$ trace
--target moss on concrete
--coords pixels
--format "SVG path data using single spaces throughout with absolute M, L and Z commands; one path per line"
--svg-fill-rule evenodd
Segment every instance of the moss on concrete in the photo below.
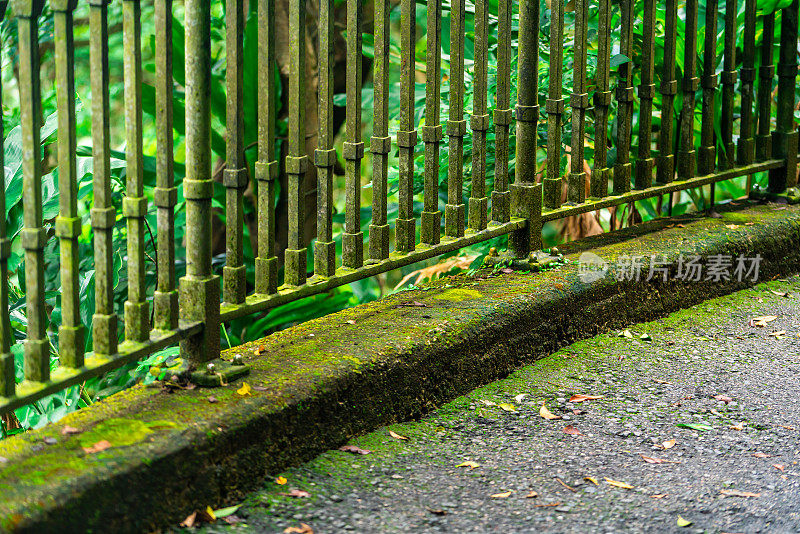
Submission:
M 226 359 L 240 353 L 253 370 L 245 380 L 256 388 L 247 397 L 236 394 L 239 383 L 213 389 L 196 389 L 169 394 L 138 386 L 73 414 L 54 425 L 0 442 L 0 455 L 9 460 L 0 470 L 0 529 L 15 531 L 143 531 L 178 521 L 200 506 L 220 506 L 237 500 L 264 475 L 301 462 L 370 429 L 416 417 L 483 384 L 508 375 L 523 364 L 544 357 L 569 344 L 610 329 L 654 318 L 749 285 L 743 283 L 619 282 L 607 278 L 588 285 L 579 280 L 575 262 L 544 273 L 500 275 L 479 280 L 462 275 L 312 321 L 223 353 Z M 588 248 L 611 262 L 621 255 L 663 254 L 673 263 L 679 252 L 708 254 L 762 254 L 762 280 L 799 270 L 800 209 L 752 206 L 736 214 L 754 225 L 733 223 L 731 217 L 658 221 L 561 247 L 571 261 Z M 114 447 L 97 454 L 86 454 L 81 447 L 106 438 Z M 62 437 L 60 430 L 68 424 L 83 433 Z M 121 436 L 124 425 L 135 431 L 129 443 Z M 44 437 L 56 437 L 56 444 L 45 445 Z M 579 357 L 575 357 L 576 373 L 580 373 Z

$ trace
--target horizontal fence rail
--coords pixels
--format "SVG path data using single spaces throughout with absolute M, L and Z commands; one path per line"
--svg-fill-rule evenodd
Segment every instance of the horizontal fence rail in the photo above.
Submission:
M 0 218 L 0 308 L 11 309 L 9 260 L 15 250 L 22 258 L 16 281 L 25 293 L 24 364 L 20 383 L 12 349 L 16 342 L 10 311 L 0 319 L 0 414 L 176 344 L 194 368 L 220 356 L 220 324 L 494 238 L 508 236 L 508 257 L 524 258 L 540 247 L 544 223 L 759 173 L 768 173 L 768 191 L 777 194 L 797 185 L 798 134 L 793 114 L 797 108 L 798 0 L 772 14 L 759 12 L 756 0 L 744 0 L 744 19 L 737 19 L 738 0 L 610 0 L 540 1 L 426 0 L 320 2 L 313 29 L 305 0 L 288 0 L 286 14 L 274 0 L 258 0 L 255 32 L 247 30 L 247 2 L 230 0 L 224 10 L 225 84 L 213 84 L 212 13 L 218 5 L 208 0 L 183 0 L 184 42 L 174 42 L 173 0 L 117 0 L 90 0 L 87 9 L 90 78 L 90 129 L 80 132 L 77 118 L 75 16 L 78 0 L 13 0 L 0 2 L 3 24 L 14 23 L 17 57 L 2 64 L 17 74 L 25 223 L 13 235 L 5 217 Z M 51 16 L 57 115 L 58 215 L 45 218 L 43 193 L 42 20 Z M 61 313 L 52 318 L 45 296 L 45 249 L 57 240 Z M 78 138 L 91 138 L 92 200 L 88 214 L 79 205 Z M 112 107 L 124 113 L 124 184 L 115 184 L 112 120 Z M 224 139 L 225 159 L 221 175 L 225 206 L 214 205 L 213 139 Z M 245 197 L 255 191 L 257 240 L 249 260 L 245 237 Z M 213 257 L 212 228 L 217 216 L 225 220 L 225 263 L 218 269 Z M 94 315 L 81 317 L 82 273 L 94 270 Z M 335 76 L 347 79 L 343 129 L 335 132 Z M 334 221 L 336 167 L 343 167 L 345 198 L 341 233 Z M 109 64 L 110 26 L 122 26 L 122 66 Z M 128 279 L 122 318 L 113 294 L 122 256 Z M 214 94 L 224 94 L 226 124 L 221 130 L 210 120 Z M 362 200 L 364 168 L 371 168 L 371 217 L 363 222 Z M 307 195 L 316 194 L 316 237 L 305 235 Z M 156 114 L 143 118 L 144 77 L 153 82 Z M 245 123 L 256 120 L 255 158 L 248 159 Z M 155 291 L 148 295 L 148 244 L 154 240 Z M 285 64 L 279 65 L 278 24 L 288 23 Z M 93 264 L 81 266 L 78 249 L 92 235 Z M 343 28 L 347 69 L 337 74 L 335 59 Z M 152 36 L 155 72 L 143 72 L 143 52 Z M 372 80 L 372 117 L 364 114 L 363 80 Z M 418 47 L 417 9 L 425 8 L 425 50 Z M 173 92 L 178 85 L 185 91 L 185 117 L 175 113 Z M 257 87 L 246 86 L 245 65 L 257 62 Z M 109 95 L 109 79 L 123 77 L 123 95 Z M 144 126 L 155 127 L 155 147 L 144 147 Z M 317 99 L 316 124 L 307 122 L 306 103 Z M 155 182 L 145 180 L 145 165 L 154 154 Z M 185 274 L 176 271 L 178 248 L 185 247 Z M 184 161 L 176 162 L 177 131 L 183 137 Z M 142 35 L 143 17 L 152 16 L 153 36 Z M 308 57 L 306 39 L 316 39 L 318 58 Z M 288 201 L 279 226 L 278 188 Z M 185 66 L 172 62 L 176 45 L 185 53 Z M 656 31 L 663 31 L 663 55 L 656 55 Z M 114 250 L 115 236 L 125 235 L 126 251 Z M 256 56 L 246 54 L 245 39 L 255 39 Z M 255 281 L 247 281 L 248 261 L 255 265 Z M 279 244 L 278 226 L 286 227 L 285 246 Z M 155 213 L 155 239 L 146 216 Z M 391 42 L 392 32 L 399 32 L 399 49 Z M 92 337 L 91 351 L 85 352 L 88 328 Z M 255 118 L 247 115 L 251 100 L 255 100 Z M 424 98 L 424 114 L 417 114 L 418 99 Z M 364 6 L 375 7 L 365 24 Z M 392 22 L 391 11 L 399 11 L 399 25 Z M 373 121 L 366 140 L 364 119 Z M 280 69 L 288 82 L 278 87 Z M 414 58 L 425 57 L 424 72 Z M 317 86 L 306 83 L 315 72 Z M 307 183 L 315 175 L 315 192 Z

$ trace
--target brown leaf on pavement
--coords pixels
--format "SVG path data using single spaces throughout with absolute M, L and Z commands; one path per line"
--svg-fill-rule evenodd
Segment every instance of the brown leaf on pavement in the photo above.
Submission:
M 74 427 L 70 426 L 66 425 L 68 426 L 64 426 L 61 430 L 61 435 L 70 435 L 77 434 L 81 432 L 82 431 Z
M 191 528 L 196 524 L 197 518 L 197 513 L 196 511 L 191 514 L 182 522 L 181 522 L 179 526 L 187 528 Z
M 720 493 L 727 496 L 738 497 L 759 497 L 761 493 L 756 493 L 731 489 L 722 489 Z
M 723 402 L 727 404 L 733 401 L 733 399 L 725 395 L 718 394 L 713 396 L 714 399 Z
M 561 485 L 567 489 L 572 492 L 576 492 L 577 490 L 568 485 L 563 481 L 560 478 L 556 477 L 556 479 Z
M 676 461 L 672 461 L 658 458 L 650 457 L 640 454 L 641 457 L 645 462 L 653 464 L 672 463 L 680 463 L 682 462 Z
M 399 434 L 395 433 L 394 431 L 390 430 L 389 433 L 389 435 L 393 438 L 400 440 L 408 440 L 408 438 Z
M 761 458 L 767 458 L 771 456 L 767 454 L 762 452 L 757 452 L 753 454 L 754 457 Z
M 772 466 L 779 470 L 779 471 L 783 472 L 785 468 L 785 465 L 781 464 L 773 464 Z
M 313 529 L 309 525 L 304 523 L 300 523 L 300 527 L 288 527 L 283 530 L 283 534 L 314 534 Z
M 676 443 L 676 439 L 673 439 L 662 442 L 662 445 L 665 450 L 674 447 Z
M 624 482 L 613 480 L 606 477 L 603 479 L 605 480 L 607 484 L 624 489 L 632 489 L 635 487 L 631 485 Z
M 655 499 L 661 499 L 667 496 L 669 494 L 663 493 L 665 494 L 655 494 L 650 496 L 650 498 Z
M 340 446 L 339 450 L 350 453 L 355 454 L 363 455 L 370 454 L 371 450 L 362 449 L 356 446 L 352 445 L 345 445 L 341 447 Z
M 604 398 L 604 395 L 598 395 L 600 396 L 594 395 L 576 394 L 569 398 L 569 402 L 573 403 L 577 403 L 584 402 L 590 400 L 595 400 Z
M 548 410 L 544 402 L 543 403 L 539 411 L 539 415 L 544 418 L 548 420 L 562 419 L 561 418 L 561 416 L 554 415 L 553 413 Z
M 499 493 L 491 495 L 491 498 L 495 498 L 497 499 L 510 497 L 512 495 L 513 491 L 509 491 L 507 492 Z
M 284 492 L 280 492 L 279 495 L 297 498 L 305 498 L 311 495 L 308 491 L 296 489 L 292 489 L 289 493 Z
M 563 430 L 563 432 L 572 435 L 576 436 L 583 435 L 578 429 L 571 425 L 567 425 Z
M 527 498 L 534 498 L 538 497 L 538 493 L 535 491 L 531 491 L 524 497 Z

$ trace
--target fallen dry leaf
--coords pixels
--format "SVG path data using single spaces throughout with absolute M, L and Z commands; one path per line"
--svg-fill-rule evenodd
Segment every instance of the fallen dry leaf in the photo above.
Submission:
M 257 356 L 264 352 L 266 349 L 265 345 L 259 345 L 254 352 L 255 355 Z
M 578 429 L 571 425 L 567 425 L 563 430 L 563 432 L 568 434 L 571 435 L 578 436 L 583 434 L 578 430 Z
M 556 479 L 561 485 L 567 489 L 572 492 L 576 492 L 577 490 L 568 485 L 562 480 L 560 478 L 556 478 Z
M 693 524 L 692 521 L 690 521 L 686 519 L 679 515 L 677 519 L 677 526 L 680 527 L 687 527 Z
M 678 461 L 672 461 L 658 458 L 650 457 L 640 454 L 641 457 L 645 462 L 653 464 L 672 463 L 681 463 Z
M 528 396 L 528 394 L 527 393 L 523 393 L 515 396 L 514 399 L 518 403 L 523 401 L 526 396 Z
M 515 412 L 517 411 L 514 405 L 509 403 L 500 403 L 498 406 L 505 411 L 510 412 Z
M 426 506 L 426 510 L 435 515 L 440 515 L 442 516 L 447 514 L 447 511 L 443 509 L 434 509 Z
M 81 432 L 82 431 L 78 429 L 67 425 L 62 428 L 60 433 L 62 434 L 60 435 L 70 435 L 77 434 Z
M 663 442 L 662 445 L 665 450 L 674 447 L 676 443 L 676 439 L 672 439 Z
M 252 395 L 251 392 L 251 387 L 245 382 L 243 382 L 242 386 L 238 389 L 236 391 L 237 394 L 241 396 L 248 396 Z
M 84 452 L 88 454 L 93 454 L 107 449 L 113 446 L 109 441 L 105 440 L 101 440 L 89 447 L 83 447 Z
M 214 403 L 218 402 L 218 399 L 214 396 L 210 396 L 206 398 L 209 403 Z
M 624 489 L 632 489 L 635 488 L 631 485 L 624 482 L 613 480 L 609 478 L 605 477 L 604 478 L 605 482 L 610 485 Z
M 781 464 L 773 464 L 772 466 L 779 470 L 779 471 L 783 472 L 785 468 L 785 465 Z
M 465 461 L 455 466 L 458 467 L 469 467 L 470 469 L 471 470 L 480 467 L 480 466 L 481 465 L 476 462 L 472 461 Z
M 350 453 L 354 454 L 365 455 L 370 453 L 370 450 L 362 449 L 356 446 L 352 445 L 345 445 L 341 447 L 340 446 L 339 450 Z
M 196 524 L 197 516 L 197 512 L 194 512 L 188 516 L 184 521 L 180 523 L 180 526 L 183 527 L 187 528 L 191 528 Z
M 795 427 L 787 425 L 778 425 L 778 426 L 787 430 L 795 431 Z
M 499 493 L 491 495 L 491 498 L 495 498 L 497 499 L 510 497 L 512 495 L 513 491 L 509 491 L 507 492 Z
M 671 382 L 659 379 L 653 378 L 652 381 L 656 382 L 656 383 L 669 385 L 673 384 Z
M 757 452 L 753 454 L 754 457 L 761 458 L 767 458 L 771 456 L 762 452 Z
M 776 331 L 769 334 L 769 336 L 773 336 L 777 338 L 779 338 L 785 335 L 787 331 L 783 330 L 779 330 L 781 331 Z
M 723 489 L 720 493 L 727 496 L 742 497 L 759 497 L 761 493 L 756 493 L 743 491 L 732 489 Z
M 289 493 L 283 492 L 279 493 L 279 495 L 297 498 L 305 498 L 311 495 L 308 491 L 296 489 L 292 489 Z
M 584 479 L 588 481 L 593 483 L 595 486 L 599 486 L 599 483 L 596 478 L 588 476 L 584 477 Z
M 650 496 L 650 498 L 655 499 L 661 499 L 667 496 L 668 494 L 664 493 L 666 494 L 655 494 Z
M 569 402 L 573 403 L 577 403 L 584 402 L 590 400 L 595 400 L 604 398 L 603 394 L 598 396 L 594 395 L 577 394 L 570 397 Z
M 356 324 L 356 321 L 351 319 L 352 320 L 348 320 L 345 322 L 352 325 Z
M 534 498 L 538 497 L 538 493 L 535 491 L 531 491 L 524 497 L 527 498 Z
M 279 485 L 284 485 L 287 483 L 287 479 L 285 477 L 281 476 L 280 476 L 276 478 L 275 482 Z
M 304 523 L 300 523 L 300 527 L 288 527 L 283 530 L 283 534 L 314 534 L 313 529 L 309 525 Z
M 398 434 L 391 430 L 389 430 L 389 435 L 393 438 L 400 440 L 408 440 L 408 438 L 399 434 Z
M 495 402 L 483 399 L 478 399 L 480 400 L 478 401 L 487 406 L 496 406 L 496 404 Z
M 727 404 L 733 401 L 733 399 L 729 397 L 724 395 L 719 394 L 713 396 L 714 399 L 723 402 Z
M 533 506 L 536 507 L 552 507 L 559 506 L 563 503 L 559 502 L 555 502 L 557 503 L 538 504 Z
M 544 402 L 543 403 L 539 411 L 539 415 L 544 418 L 548 420 L 562 419 L 561 418 L 561 416 L 554 415 L 553 413 L 548 410 Z
M 745 422 L 743 421 L 735 425 L 730 426 L 730 430 L 731 429 L 739 431 L 745 430 L 744 429 Z
M 740 227 L 739 225 L 733 224 L 728 224 L 724 226 L 730 229 L 736 229 Z
M 759 316 L 754 318 L 750 320 L 750 326 L 755 327 L 766 327 L 768 323 L 773 321 L 777 319 L 777 316 Z

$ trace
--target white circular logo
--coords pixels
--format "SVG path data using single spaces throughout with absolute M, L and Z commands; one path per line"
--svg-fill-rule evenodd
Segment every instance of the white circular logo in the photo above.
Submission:
M 582 282 L 587 283 L 591 283 L 601 279 L 605 276 L 608 270 L 608 263 L 603 259 L 597 255 L 591 252 L 582 252 L 579 259 L 578 275 Z

